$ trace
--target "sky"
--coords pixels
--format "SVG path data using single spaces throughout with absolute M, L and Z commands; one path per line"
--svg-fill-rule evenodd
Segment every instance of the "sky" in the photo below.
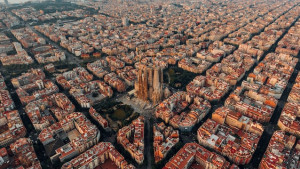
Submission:
M 9 3 L 21 3 L 29 1 L 30 0 L 8 0 Z M 0 0 L 1 3 L 4 3 L 4 0 Z

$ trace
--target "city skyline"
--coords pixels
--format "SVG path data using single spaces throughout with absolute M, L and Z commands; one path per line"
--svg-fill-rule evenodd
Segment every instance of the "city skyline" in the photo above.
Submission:
M 7 3 L 15 4 L 22 3 L 30 1 L 31 0 L 7 0 L 9 2 Z M 2 4 L 3 2 L 4 4 L 5 0 L 1 0 Z

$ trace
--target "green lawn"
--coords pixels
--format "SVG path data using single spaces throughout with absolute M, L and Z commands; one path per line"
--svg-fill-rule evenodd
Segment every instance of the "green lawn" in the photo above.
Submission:
M 163 76 L 167 78 L 169 77 L 171 79 L 164 79 L 164 82 L 169 84 L 172 87 L 178 89 L 184 89 L 187 84 L 194 79 L 197 75 L 197 74 L 190 72 L 187 71 L 177 67 L 171 67 L 167 69 L 164 71 L 165 75 L 169 74 L 167 75 L 169 76 Z M 178 85 L 180 86 L 177 86 Z
M 116 110 L 113 111 L 110 115 L 110 116 L 112 119 L 117 121 L 118 120 L 122 122 L 124 122 L 124 120 L 130 116 L 134 111 L 134 109 L 129 105 L 116 105 Z
M 111 114 L 111 118 L 115 120 L 118 120 L 122 121 L 126 119 L 127 113 L 122 109 L 118 109 L 116 110 Z
M 102 102 L 99 104 L 94 106 L 94 108 L 99 112 L 103 112 L 100 114 L 104 117 L 107 115 L 105 114 L 109 115 L 109 118 L 116 122 L 118 121 L 122 123 L 122 127 L 123 126 L 129 125 L 132 121 L 138 117 L 139 117 L 139 113 L 135 112 L 132 106 L 123 104 L 121 102 L 117 102 L 109 100 Z

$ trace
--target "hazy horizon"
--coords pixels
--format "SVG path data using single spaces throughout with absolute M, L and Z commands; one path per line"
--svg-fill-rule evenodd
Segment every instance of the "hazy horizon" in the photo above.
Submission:
M 19 3 L 23 3 L 31 0 L 8 0 L 8 2 L 12 4 Z M 4 0 L 0 0 L 1 3 L 4 3 Z

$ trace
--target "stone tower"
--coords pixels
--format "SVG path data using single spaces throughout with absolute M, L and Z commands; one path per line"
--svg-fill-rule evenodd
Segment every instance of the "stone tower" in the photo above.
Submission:
M 146 101 L 150 100 L 153 104 L 157 104 L 158 103 L 162 100 L 163 94 L 163 71 L 161 67 L 154 66 L 152 67 L 144 65 L 142 65 L 139 69 L 138 73 L 138 77 L 136 82 L 135 85 L 136 94 L 138 98 L 143 100 Z
M 151 96 L 151 99 L 154 104 L 156 104 L 162 100 L 163 92 L 162 88 L 163 80 L 163 72 L 161 68 L 160 67 L 156 67 L 152 69 L 154 69 L 153 88 L 153 92 Z
M 6 6 L 8 7 L 9 5 L 8 0 L 4 0 Z

